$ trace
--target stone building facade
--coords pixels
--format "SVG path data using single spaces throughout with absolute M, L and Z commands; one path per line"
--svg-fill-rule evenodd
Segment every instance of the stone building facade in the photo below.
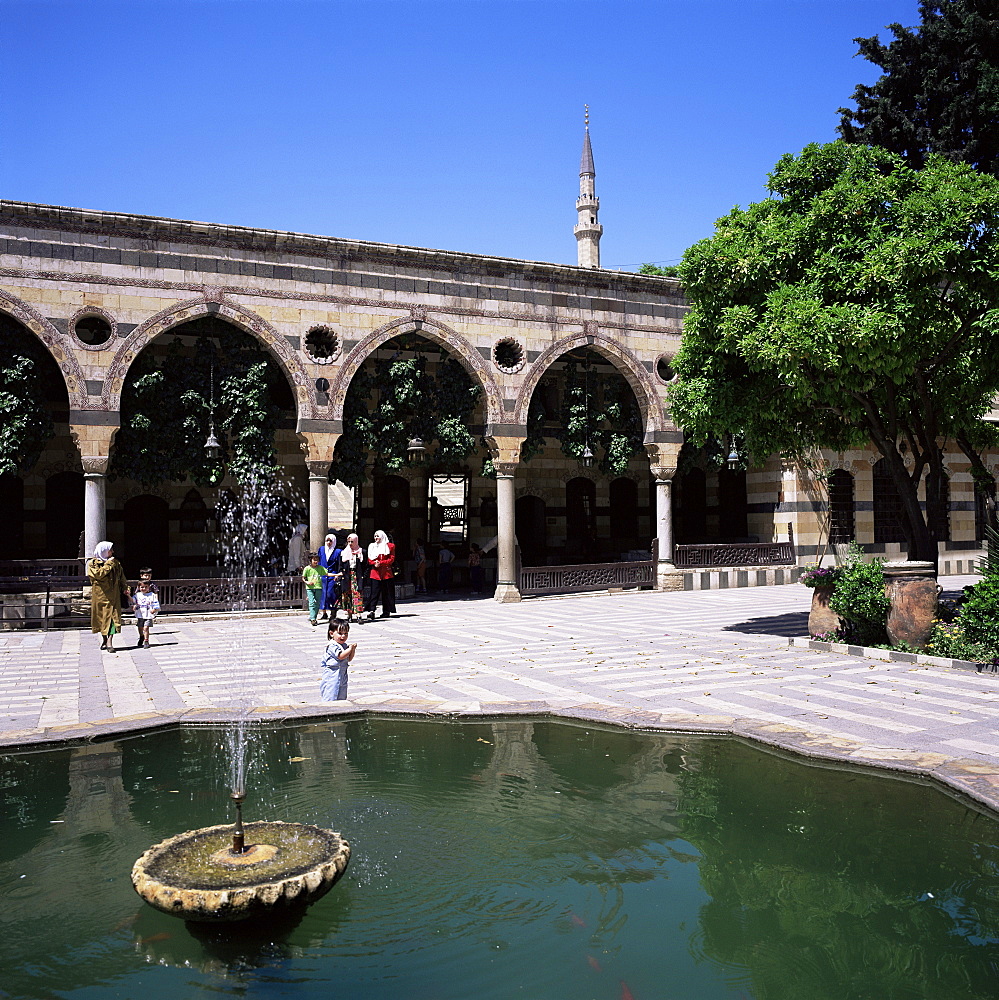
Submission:
M 81 528 L 88 554 L 100 538 L 125 539 L 126 568 L 159 558 L 158 575 L 211 575 L 205 538 L 216 498 L 190 483 L 142 484 L 108 477 L 126 379 L 137 358 L 209 317 L 242 332 L 267 350 L 288 384 L 276 441 L 279 461 L 307 505 L 312 545 L 319 545 L 328 527 L 357 528 L 363 537 L 388 526 L 408 544 L 440 529 L 428 508 L 438 494 L 451 508 L 459 548 L 496 541 L 496 599 L 517 601 L 516 535 L 526 563 L 616 560 L 659 543 L 658 586 L 673 589 L 789 581 L 795 577 L 724 566 L 683 573 L 674 565 L 674 543 L 795 541 L 798 565 L 833 556 L 834 545 L 855 538 L 872 551 L 892 556 L 902 552 L 899 513 L 871 452 L 817 455 L 808 471 L 772 460 L 746 472 L 719 471 L 695 456 L 673 486 L 684 436 L 670 419 L 666 401 L 671 359 L 679 347 L 686 305 L 675 279 L 601 270 L 590 136 L 586 133 L 580 179 L 577 267 L 222 225 L 5 201 L 0 201 L 0 318 L 9 330 L 42 344 L 65 391 L 53 404 L 56 431 L 37 465 L 22 478 L 0 477 L 0 514 L 9 528 L 4 558 L 74 557 Z M 482 391 L 472 428 L 481 445 L 451 491 L 419 465 L 366 482 L 353 505 L 331 517 L 329 474 L 351 380 L 377 353 L 414 336 L 432 352 L 456 359 Z M 599 373 L 624 377 L 639 411 L 644 450 L 632 457 L 625 472 L 612 478 L 567 457 L 552 441 L 529 462 L 520 460 L 532 400 L 568 358 L 582 358 Z M 941 543 L 941 572 L 967 572 L 981 553 L 984 504 L 965 461 L 950 457 L 950 493 L 943 508 L 947 541 Z M 478 474 L 486 454 L 493 460 L 495 480 Z

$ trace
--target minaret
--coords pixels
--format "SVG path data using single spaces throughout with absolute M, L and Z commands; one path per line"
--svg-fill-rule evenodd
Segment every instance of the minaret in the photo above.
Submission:
M 577 243 L 578 265 L 582 267 L 600 268 L 599 242 L 602 234 L 602 226 L 598 224 L 599 199 L 595 195 L 595 173 L 589 131 L 589 106 L 585 104 L 585 129 L 580 168 L 580 194 L 576 202 L 578 221 L 574 228 Z

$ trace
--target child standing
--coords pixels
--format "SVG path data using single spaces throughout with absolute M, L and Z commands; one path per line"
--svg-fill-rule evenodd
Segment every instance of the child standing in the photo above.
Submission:
M 132 606 L 140 636 L 137 648 L 149 648 L 149 636 L 152 623 L 159 611 L 160 607 L 157 594 L 153 590 L 153 585 L 150 579 L 143 577 L 138 583 L 136 591 L 132 597 Z
M 142 582 L 149 582 L 149 591 L 158 598 L 158 587 L 152 580 L 152 569 L 149 567 L 144 567 L 139 570 L 139 579 L 131 593 L 137 593 Z M 144 635 L 143 626 L 143 621 L 137 618 L 136 623 L 138 630 L 138 634 L 136 648 L 143 648 L 144 641 L 148 646 L 148 628 Z
M 322 675 L 320 681 L 321 701 L 347 700 L 348 666 L 354 657 L 356 650 L 356 643 L 348 643 L 349 627 L 347 622 L 332 620 L 328 630 L 328 644 L 322 662 Z
M 323 578 L 330 575 L 329 571 L 319 565 L 319 553 L 312 553 L 309 558 L 309 563 L 302 572 L 302 577 L 305 584 L 308 603 L 308 612 L 311 625 L 316 626 L 323 586 Z

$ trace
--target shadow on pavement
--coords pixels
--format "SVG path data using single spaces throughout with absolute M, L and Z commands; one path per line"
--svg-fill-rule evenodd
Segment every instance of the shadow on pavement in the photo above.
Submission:
M 754 618 L 747 621 L 724 626 L 723 630 L 739 632 L 746 634 L 771 635 L 789 638 L 808 636 L 808 611 L 781 614 L 768 617 Z

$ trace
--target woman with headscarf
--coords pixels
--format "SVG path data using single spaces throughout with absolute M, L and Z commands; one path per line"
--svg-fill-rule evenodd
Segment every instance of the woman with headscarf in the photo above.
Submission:
M 290 575 L 300 574 L 308 561 L 305 535 L 308 525 L 301 523 L 295 526 L 293 535 L 288 544 L 288 558 L 285 572 Z
M 395 547 L 383 530 L 375 531 L 373 542 L 368 547 L 368 557 L 371 588 L 366 609 L 371 621 L 375 616 L 375 609 L 380 598 L 382 602 L 382 612 L 381 617 L 386 618 L 391 616 L 396 610 L 394 597 Z
M 322 568 L 326 569 L 329 575 L 323 578 L 320 620 L 333 617 L 339 602 L 340 566 L 341 549 L 337 544 L 336 536 L 331 532 L 326 535 L 324 545 L 318 549 L 319 564 Z
M 364 609 L 363 592 L 366 559 L 364 549 L 360 546 L 357 534 L 353 533 L 348 535 L 346 546 L 341 550 L 339 568 L 342 574 L 340 584 L 340 607 L 346 614 L 347 620 L 363 620 Z
M 121 612 L 122 598 L 131 595 L 122 566 L 113 556 L 113 543 L 103 540 L 95 548 L 94 557 L 89 560 L 86 567 L 86 574 L 92 585 L 91 598 L 91 629 L 93 633 L 101 633 L 103 637 L 101 649 L 114 653 L 113 636 L 121 630 Z

